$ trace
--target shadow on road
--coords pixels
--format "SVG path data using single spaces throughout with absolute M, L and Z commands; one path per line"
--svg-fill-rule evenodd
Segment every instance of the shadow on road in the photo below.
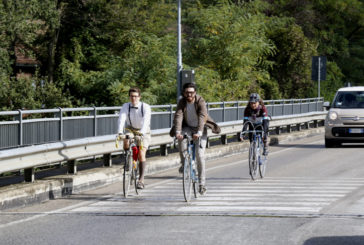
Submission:
M 315 149 L 324 149 L 325 147 L 325 145 L 317 144 L 279 144 L 277 145 L 272 146 L 275 147 L 286 148 L 293 147 L 298 148 Z M 338 148 L 364 148 L 364 144 L 352 144 L 344 143 L 343 145 L 335 147 Z
M 356 245 L 363 245 L 364 243 L 364 236 L 335 236 L 331 237 L 317 237 L 311 238 L 307 240 L 302 244 L 304 245 L 341 245 L 345 244 Z
M 324 145 L 316 144 L 277 144 L 279 145 L 274 145 L 273 147 L 290 148 L 290 147 L 301 148 L 312 149 L 316 149 L 325 148 L 325 146 Z

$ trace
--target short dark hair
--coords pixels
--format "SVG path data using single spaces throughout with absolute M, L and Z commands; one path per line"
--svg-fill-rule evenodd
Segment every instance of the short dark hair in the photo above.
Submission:
M 195 92 L 197 89 L 196 88 L 196 84 L 191 82 L 189 83 L 185 83 L 183 86 L 183 92 L 188 88 L 194 88 Z
M 129 97 L 131 93 L 136 92 L 140 95 L 139 96 L 141 95 L 141 90 L 137 87 L 133 87 L 129 89 Z

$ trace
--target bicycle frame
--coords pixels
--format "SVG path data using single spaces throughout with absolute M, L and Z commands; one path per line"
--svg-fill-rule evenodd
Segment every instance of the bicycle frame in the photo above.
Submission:
M 253 181 L 254 180 L 255 180 L 257 176 L 258 168 L 259 168 L 260 177 L 263 178 L 265 174 L 266 165 L 267 159 L 267 157 L 262 155 L 263 143 L 263 138 L 265 133 L 263 129 L 262 124 L 255 124 L 250 121 L 247 121 L 244 125 L 243 129 L 248 124 L 251 129 L 252 127 L 252 130 L 247 130 L 242 132 L 242 134 L 247 134 L 247 133 L 251 134 L 251 139 L 249 151 L 249 173 Z
M 191 157 L 192 156 L 190 167 L 191 177 L 194 182 L 196 182 L 198 181 L 195 169 L 196 169 L 196 146 L 193 140 L 189 138 L 186 139 L 188 140 L 187 147 L 187 155 L 188 153 Z
M 123 177 L 123 188 L 124 196 L 127 197 L 129 192 L 130 185 L 134 180 L 134 185 L 136 193 L 137 194 L 139 194 L 139 191 L 137 187 L 138 175 L 138 167 L 139 163 L 138 156 L 133 156 L 134 153 L 133 150 L 134 147 L 138 147 L 138 143 L 139 141 L 139 146 L 142 139 L 142 137 L 137 135 L 136 136 L 132 135 L 118 135 L 116 139 L 116 145 L 118 148 L 118 141 L 122 141 L 127 140 L 129 141 L 129 146 L 128 150 L 125 151 L 125 160 Z
M 190 201 L 192 192 L 192 187 L 193 189 L 195 198 L 197 198 L 197 191 L 198 177 L 196 165 L 196 144 L 193 140 L 191 136 L 185 134 L 183 139 L 187 139 L 187 151 L 185 156 L 185 160 L 183 170 L 183 189 L 185 201 L 188 202 Z

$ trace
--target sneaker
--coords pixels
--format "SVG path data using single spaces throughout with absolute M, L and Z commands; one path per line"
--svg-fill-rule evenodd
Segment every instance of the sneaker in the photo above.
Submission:
M 140 181 L 138 181 L 137 185 L 137 189 L 144 189 L 144 183 Z
M 124 171 L 128 172 L 129 170 L 129 164 L 124 164 Z
M 199 187 L 199 191 L 200 195 L 205 195 L 207 190 L 207 189 L 204 185 L 200 185 Z
M 263 151 L 263 155 L 266 156 L 267 156 L 269 152 L 267 148 L 268 147 L 264 147 Z
M 181 165 L 178 171 L 179 171 L 180 174 L 182 174 L 184 169 L 183 165 Z

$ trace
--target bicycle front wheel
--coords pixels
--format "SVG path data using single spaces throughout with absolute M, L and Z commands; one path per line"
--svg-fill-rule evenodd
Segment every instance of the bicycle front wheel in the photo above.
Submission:
M 123 189 L 124 197 L 127 197 L 130 189 L 130 185 L 132 184 L 131 180 L 132 182 L 132 157 L 130 153 L 127 153 L 125 159 L 124 169 L 123 180 Z
M 190 201 L 192 192 L 192 187 L 191 168 L 191 159 L 189 155 L 188 154 L 185 158 L 183 174 L 183 190 L 185 201 L 188 202 Z
M 250 145 L 249 152 L 249 173 L 253 181 L 254 180 L 255 180 L 257 176 L 258 171 L 257 167 L 256 150 L 257 152 L 256 146 L 256 142 L 252 141 Z

